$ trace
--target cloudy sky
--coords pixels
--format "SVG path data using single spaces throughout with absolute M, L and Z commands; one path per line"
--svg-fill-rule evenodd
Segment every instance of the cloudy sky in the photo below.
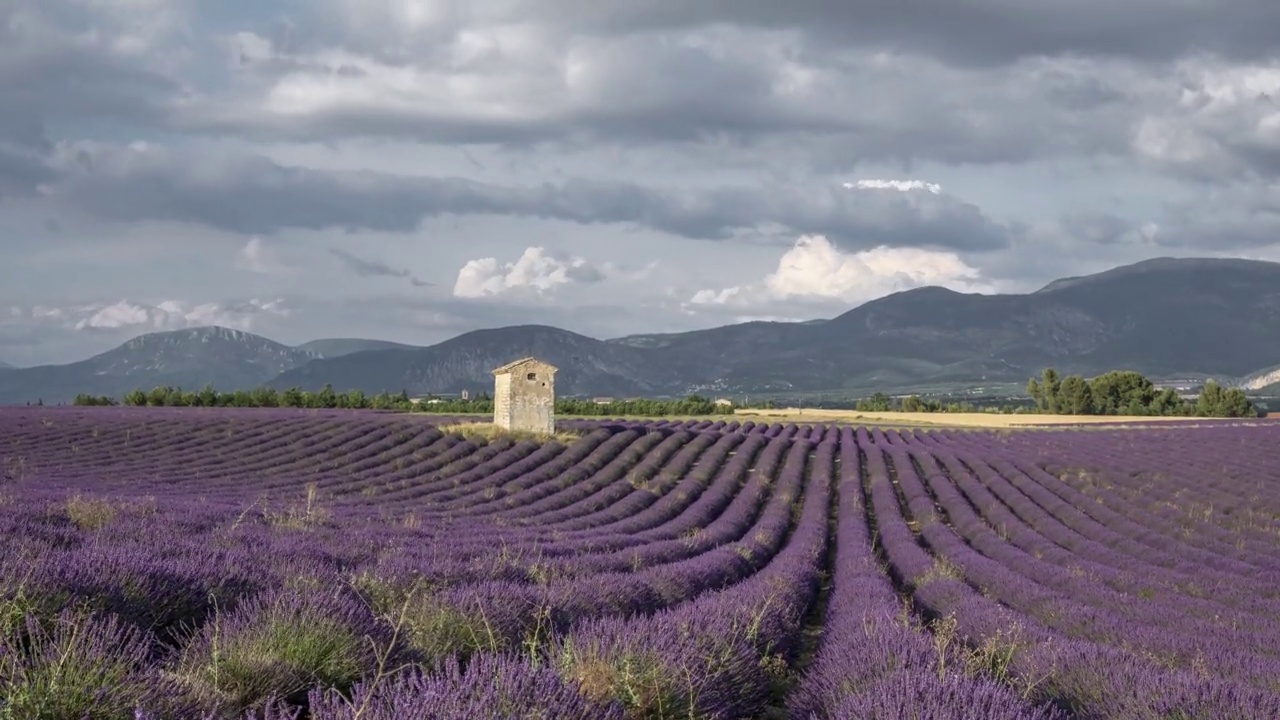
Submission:
M 363 335 L 425 345 L 479 327 L 544 322 L 599 337 L 705 327 L 754 318 L 798 319 L 830 316 L 880 295 L 928 283 L 974 292 L 1029 291 L 1052 279 L 1161 255 L 1280 258 L 1280 8 L 1274 0 L 970 0 L 839 0 L 539 0 L 0 0 L 0 360 L 22 365 L 79 359 L 143 332 L 221 323 L 292 343 L 322 337 Z

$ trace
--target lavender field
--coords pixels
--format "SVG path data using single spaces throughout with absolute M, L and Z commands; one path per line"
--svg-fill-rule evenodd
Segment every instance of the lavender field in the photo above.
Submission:
M 441 719 L 1015 719 L 1090 718 L 1186 720 L 1280 718 L 1280 427 L 1254 424 L 1088 431 L 924 431 L 714 422 L 568 421 L 574 440 L 472 440 L 437 429 L 438 418 L 364 412 L 115 408 L 13 408 L 0 415 L 0 719 L 306 718 L 342 720 Z

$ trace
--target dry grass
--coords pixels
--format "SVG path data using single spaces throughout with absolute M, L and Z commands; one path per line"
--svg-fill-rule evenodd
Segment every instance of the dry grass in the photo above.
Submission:
M 743 409 L 735 412 L 736 419 L 805 423 L 825 422 L 923 427 L 1010 428 L 1081 425 L 1104 426 L 1157 423 L 1194 423 L 1201 419 L 1192 417 L 1132 416 L 1082 416 L 1038 414 L 958 413 L 884 412 L 826 409 L 805 410 L 793 408 L 771 410 Z
M 458 434 L 469 440 L 477 441 L 492 442 L 499 439 L 508 439 L 514 441 L 532 440 L 538 442 L 548 442 L 553 440 L 567 444 L 582 438 L 581 433 L 573 431 L 561 431 L 551 434 L 512 430 L 499 427 L 493 423 L 477 422 L 464 422 L 436 426 L 440 431 L 446 434 Z
M 65 508 L 68 518 L 82 529 L 91 531 L 99 529 L 107 525 L 114 520 L 118 512 L 118 508 L 108 500 L 96 499 L 87 499 L 77 494 L 67 500 Z
M 305 530 L 325 524 L 333 517 L 330 510 L 320 505 L 318 501 L 318 486 L 314 483 L 309 483 L 306 488 L 306 497 L 304 505 L 292 505 L 283 512 L 275 512 L 264 508 L 263 517 L 271 525 L 298 530 Z

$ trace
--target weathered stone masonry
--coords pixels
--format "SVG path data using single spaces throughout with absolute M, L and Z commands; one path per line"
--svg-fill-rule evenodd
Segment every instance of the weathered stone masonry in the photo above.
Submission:
M 550 434 L 554 433 L 554 404 L 555 400 L 554 379 L 557 368 L 536 358 L 526 357 L 506 364 L 493 370 L 495 379 L 494 400 L 494 425 L 507 429 Z

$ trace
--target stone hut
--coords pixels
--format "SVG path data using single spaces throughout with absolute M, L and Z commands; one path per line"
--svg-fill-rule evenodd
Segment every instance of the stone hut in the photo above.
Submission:
M 554 406 L 555 400 L 554 379 L 557 368 L 535 357 L 525 357 L 495 368 L 492 372 L 495 377 L 494 402 L 494 425 L 505 429 L 550 434 L 554 433 Z

